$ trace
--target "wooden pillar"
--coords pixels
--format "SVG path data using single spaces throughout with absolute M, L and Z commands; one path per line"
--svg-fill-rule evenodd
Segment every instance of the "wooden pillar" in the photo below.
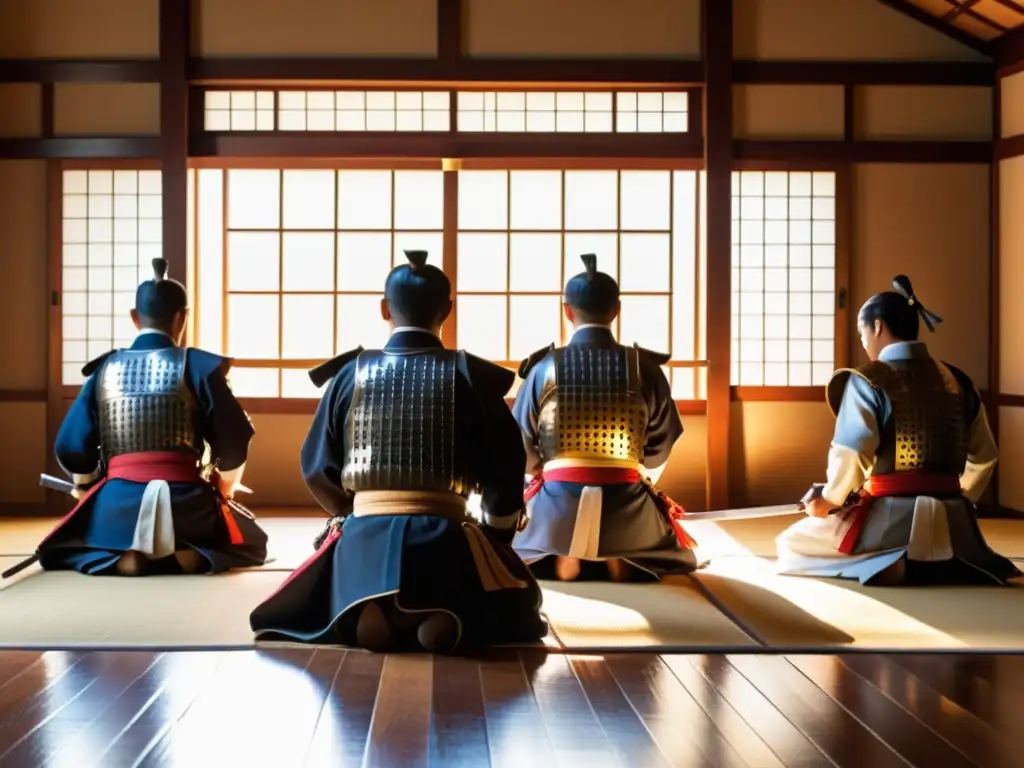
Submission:
M 707 316 L 707 480 L 706 489 L 708 509 L 723 509 L 729 507 L 729 495 L 731 348 L 731 234 L 732 102 L 733 0 L 703 0 L 701 17 L 702 29 L 702 47 L 705 75 L 703 114 L 704 156 L 706 180 L 705 221 L 707 260 L 706 274 Z
M 462 35 L 463 5 L 462 0 L 437 0 L 437 57 L 441 65 L 441 70 L 451 76 L 457 71 L 462 55 Z
M 993 152 L 990 167 L 990 245 L 989 262 L 990 278 L 989 282 L 990 312 L 989 355 L 987 397 L 984 403 L 992 432 L 998 445 L 1000 416 L 1000 286 L 999 282 L 1000 264 L 1000 229 L 1001 225 L 1000 196 L 1000 162 L 998 148 L 1002 138 L 1001 115 L 1001 85 L 1004 75 L 1002 69 L 997 69 L 992 98 L 992 118 Z M 998 508 L 1000 503 L 999 483 L 1001 470 L 997 463 L 991 479 L 988 493 L 991 507 Z
M 162 177 L 162 214 L 163 254 L 169 264 L 168 275 L 184 283 L 187 279 L 187 187 L 189 104 L 188 65 L 190 51 L 191 17 L 189 0 L 160 0 L 159 11 L 160 117 L 160 154 Z

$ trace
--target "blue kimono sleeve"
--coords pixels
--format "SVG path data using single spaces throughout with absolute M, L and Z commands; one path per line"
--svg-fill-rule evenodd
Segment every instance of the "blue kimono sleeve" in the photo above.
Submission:
M 543 467 L 543 461 L 540 453 L 538 419 L 540 402 L 544 381 L 543 375 L 544 367 L 539 365 L 531 369 L 517 393 L 512 410 L 513 417 L 519 428 L 525 453 L 525 475 L 534 476 L 540 473 Z
M 345 424 L 351 404 L 355 378 L 356 364 L 354 360 L 342 368 L 331 380 L 319 404 L 301 451 L 301 470 L 308 489 L 319 505 L 333 516 L 346 515 L 351 511 L 353 496 L 342 488 L 342 471 L 346 448 L 344 435 L 339 432 L 339 426 Z
M 515 378 L 506 370 L 494 364 L 467 354 L 466 359 L 469 383 L 480 409 L 481 419 L 476 423 L 477 431 L 473 436 L 475 473 L 481 487 L 481 504 L 483 512 L 483 523 L 493 528 L 511 532 L 516 526 L 524 507 L 523 491 L 524 467 L 526 460 L 522 434 L 504 399 Z
M 77 485 L 85 485 L 98 477 L 101 457 L 100 448 L 100 441 L 94 377 L 90 376 L 85 382 L 61 424 L 55 441 L 54 452 L 59 465 L 73 480 Z
M 873 459 L 880 442 L 880 431 L 891 409 L 887 397 L 859 375 L 851 375 L 845 387 L 841 403 L 836 418 L 833 445 L 841 446 L 856 452 L 869 462 Z
M 189 349 L 186 369 L 189 385 L 196 396 L 199 408 L 199 431 L 210 448 L 211 460 L 216 463 L 220 471 L 227 472 L 241 467 L 247 460 L 250 443 L 255 433 L 250 419 L 230 389 L 226 376 L 230 366 L 230 359 L 197 349 Z
M 643 465 L 650 470 L 665 465 L 668 461 L 674 446 L 684 432 L 684 427 L 671 391 L 671 386 L 659 365 L 642 362 L 644 396 L 647 402 L 649 415 L 648 428 L 645 439 Z

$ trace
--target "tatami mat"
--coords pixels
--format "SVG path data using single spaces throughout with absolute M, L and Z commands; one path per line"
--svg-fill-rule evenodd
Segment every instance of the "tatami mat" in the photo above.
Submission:
M 788 527 L 803 518 L 802 514 L 724 522 L 699 522 L 687 524 L 687 529 L 698 542 L 698 550 L 704 557 L 711 558 L 726 556 L 753 555 L 759 557 L 776 557 L 775 538 Z M 991 547 L 1010 559 L 1024 559 L 1024 520 L 996 519 L 983 519 L 978 522 Z
M 659 584 L 621 584 L 602 582 L 566 583 L 544 582 L 544 609 L 553 631 L 563 646 L 569 649 L 595 652 L 600 649 L 605 651 L 649 649 L 666 651 L 672 649 L 710 652 L 714 649 L 734 649 L 755 647 L 755 643 L 703 596 L 688 577 L 672 577 Z
M 1000 587 L 863 587 L 856 582 L 775 575 L 773 562 L 751 557 L 719 557 L 695 577 L 727 613 L 767 646 L 783 649 L 819 649 L 843 647 L 868 650 L 1020 650 L 1024 644 L 1024 586 Z
M 277 587 L 287 574 L 280 571 L 251 570 L 216 576 L 177 576 L 131 579 L 112 577 L 88 577 L 66 572 L 43 573 L 36 564 L 11 579 L 0 583 L 0 648 L 65 647 L 252 647 L 254 643 L 248 624 L 249 611 Z M 545 585 L 544 608 L 554 635 L 545 644 L 558 649 L 587 651 L 673 648 L 701 650 L 749 648 L 755 644 L 699 593 L 688 579 L 683 578 L 664 585 L 625 585 L 601 583 Z M 12 566 L 18 558 L 0 558 L 0 570 Z
M 87 577 L 71 572 L 42 572 L 36 564 L 12 579 L 0 583 L 0 648 L 50 648 L 54 647 L 129 648 L 165 647 L 174 648 L 252 647 L 254 643 L 247 619 L 253 607 L 270 593 L 288 576 L 284 571 L 239 572 L 212 577 L 196 576 L 158 576 L 136 579 L 109 577 Z M 10 567 L 18 558 L 0 558 L 0 568 Z
M 777 576 L 769 559 L 755 555 L 774 555 L 774 537 L 797 517 L 691 525 L 702 554 L 712 564 L 693 578 L 674 578 L 658 585 L 627 585 L 603 583 L 545 583 L 544 607 L 554 632 L 546 644 L 580 652 L 673 649 L 702 652 L 756 647 L 756 643 L 743 630 L 769 646 L 794 649 L 1016 649 L 1024 645 L 1024 588 L 864 588 L 848 582 Z M 0 647 L 251 647 L 254 643 L 248 625 L 248 613 L 312 552 L 312 540 L 322 527 L 322 517 L 260 516 L 270 536 L 271 563 L 261 568 L 215 577 L 90 578 L 68 573 L 42 573 L 37 565 L 0 584 Z M 19 554 L 32 551 L 53 520 L 0 521 L 0 551 Z M 986 520 L 981 525 L 993 548 L 1012 557 L 1024 557 L 1024 521 Z M 0 571 L 16 563 L 21 557 L 0 557 Z
M 261 569 L 278 570 L 293 570 L 312 554 L 314 538 L 323 530 L 325 517 L 275 515 L 257 518 L 268 535 L 268 550 L 270 561 Z M 39 541 L 49 533 L 57 522 L 58 518 L 12 518 L 0 520 L 0 556 L 27 556 L 34 552 Z

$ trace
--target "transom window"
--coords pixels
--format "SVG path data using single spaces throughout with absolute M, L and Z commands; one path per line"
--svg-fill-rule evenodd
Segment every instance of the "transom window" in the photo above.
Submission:
M 459 132 L 548 133 L 684 133 L 689 131 L 689 94 L 684 91 L 457 91 L 453 111 L 450 91 L 350 90 L 207 90 L 204 95 L 204 127 L 211 132 L 250 131 L 311 131 L 354 132 L 377 131 L 447 132 L 453 129 Z
M 204 97 L 204 126 L 207 131 L 448 131 L 450 127 L 450 94 L 446 91 L 307 91 L 295 90 L 273 91 L 242 91 L 208 90 Z

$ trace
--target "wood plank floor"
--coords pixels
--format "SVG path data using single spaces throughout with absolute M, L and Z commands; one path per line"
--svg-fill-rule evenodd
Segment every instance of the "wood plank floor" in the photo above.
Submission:
M 605 768 L 834 766 L 852 768 L 993 766 L 1000 768 L 1024 765 L 1024 656 L 892 655 L 817 656 L 549 655 L 539 652 L 497 652 L 475 659 L 370 654 L 343 650 L 285 650 L 232 652 L 0 652 L 0 767 L 105 768 L 160 766 L 274 768 L 414 767 Z

